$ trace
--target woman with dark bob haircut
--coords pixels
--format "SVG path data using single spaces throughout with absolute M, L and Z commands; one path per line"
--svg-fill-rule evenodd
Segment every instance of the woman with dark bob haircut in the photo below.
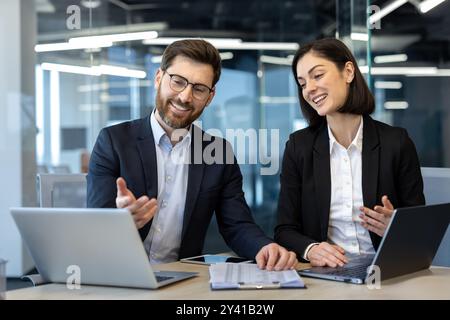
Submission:
M 314 266 L 342 267 L 348 260 L 349 255 L 371 254 L 376 251 L 395 208 L 419 205 L 424 205 L 423 184 L 416 148 L 405 130 L 376 121 L 369 116 L 375 109 L 374 100 L 352 54 L 345 44 L 336 39 L 320 39 L 301 47 L 294 57 L 292 69 L 298 88 L 298 93 L 302 112 L 310 126 L 291 134 L 285 149 L 280 180 L 281 184 L 278 208 L 278 222 L 275 232 L 275 238 L 278 243 L 295 252 L 301 261 L 309 261 Z

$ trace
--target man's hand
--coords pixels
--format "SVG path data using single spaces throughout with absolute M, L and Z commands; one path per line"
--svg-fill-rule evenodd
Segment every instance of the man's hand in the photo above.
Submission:
M 131 213 L 137 228 L 140 229 L 151 220 L 154 216 L 157 210 L 157 202 L 154 198 L 150 200 L 147 196 L 142 196 L 138 199 L 136 199 L 132 192 L 128 189 L 125 180 L 120 176 L 116 181 L 117 187 L 117 191 L 116 204 L 117 208 L 123 208 L 128 209 Z
M 345 256 L 345 252 L 343 248 L 337 245 L 332 245 L 326 242 L 323 242 L 319 244 L 312 246 L 307 254 L 307 258 L 310 262 L 312 266 L 326 267 L 325 266 L 336 268 L 335 267 L 339 266 L 341 267 L 349 261 Z
M 265 269 L 269 271 L 275 270 L 278 271 L 283 270 L 294 269 L 298 262 L 295 253 L 291 251 L 288 251 L 283 247 L 275 243 L 271 243 L 261 248 L 257 254 L 255 259 L 259 268 L 261 269 Z
M 373 211 L 366 207 L 361 207 L 360 211 L 364 213 L 359 216 L 362 220 L 361 225 L 368 230 L 373 232 L 382 237 L 384 234 L 394 211 L 394 207 L 386 195 L 383 195 L 382 200 L 383 206 L 375 206 Z

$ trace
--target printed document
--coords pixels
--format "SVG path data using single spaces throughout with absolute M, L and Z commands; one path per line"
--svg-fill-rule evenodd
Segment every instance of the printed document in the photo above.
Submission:
M 217 263 L 219 264 L 214 264 L 209 267 L 211 288 L 214 289 L 265 289 L 288 288 L 305 288 L 305 284 L 298 274 L 296 270 L 274 271 L 260 270 L 256 264 L 244 263 Z

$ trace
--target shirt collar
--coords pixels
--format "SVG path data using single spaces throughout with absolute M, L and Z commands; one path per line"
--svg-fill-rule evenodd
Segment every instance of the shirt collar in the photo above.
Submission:
M 166 132 L 164 130 L 156 119 L 155 115 L 156 107 L 151 114 L 150 120 L 151 124 L 151 127 L 154 139 L 157 144 L 160 144 L 162 138 L 165 134 L 167 136 Z
M 156 108 L 152 111 L 150 118 L 151 127 L 154 139 L 154 140 L 157 144 L 161 144 L 161 139 L 168 140 L 166 141 L 170 142 L 170 139 L 165 131 L 157 120 L 155 116 Z M 190 145 L 191 137 L 192 125 L 191 125 L 188 132 L 183 138 L 180 142 L 184 144 Z
M 363 132 L 363 118 L 361 115 L 361 119 L 359 127 L 356 135 L 349 147 L 353 146 L 360 152 L 362 152 Z M 333 134 L 328 124 L 327 126 L 329 138 L 329 151 L 331 155 L 333 148 L 335 144 L 339 144 Z

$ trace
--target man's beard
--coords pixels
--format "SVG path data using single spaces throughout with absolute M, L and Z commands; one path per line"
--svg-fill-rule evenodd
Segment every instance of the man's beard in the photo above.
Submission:
M 189 126 L 202 114 L 203 108 L 191 114 L 187 115 L 187 117 L 179 118 L 175 116 L 169 115 L 170 101 L 172 101 L 178 105 L 190 110 L 194 110 L 193 106 L 189 104 L 185 104 L 179 101 L 180 100 L 170 99 L 164 100 L 161 96 L 160 92 L 160 88 L 158 88 L 156 96 L 156 107 L 159 114 L 164 123 L 170 127 L 174 129 L 186 128 Z

